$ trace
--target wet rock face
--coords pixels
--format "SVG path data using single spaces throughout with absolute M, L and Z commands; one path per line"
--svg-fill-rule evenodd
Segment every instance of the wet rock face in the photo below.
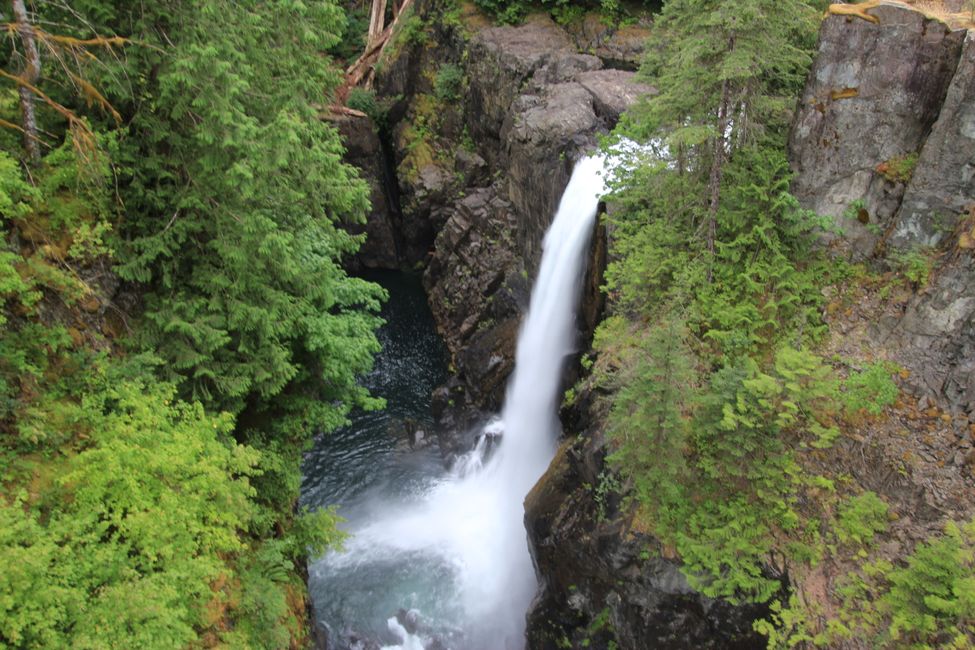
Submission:
M 400 247 L 398 227 L 395 221 L 395 208 L 392 204 L 392 198 L 386 193 L 385 164 L 384 155 L 378 133 L 371 119 L 344 116 L 335 121 L 346 149 L 345 161 L 359 169 L 361 176 L 369 183 L 371 209 L 365 224 L 350 226 L 350 231 L 358 233 L 365 232 L 368 237 L 356 256 L 356 261 L 364 267 L 394 269 L 399 267 L 400 261 L 399 251 Z
M 706 648 L 741 649 L 764 648 L 764 639 L 752 631 L 752 622 L 768 613 L 760 606 L 734 606 L 726 602 L 709 599 L 692 590 L 680 570 L 679 561 L 665 557 L 661 546 L 647 535 L 629 529 L 627 514 L 619 511 L 619 503 L 607 502 L 597 503 L 593 496 L 600 479 L 604 451 L 601 436 L 596 432 L 584 442 L 566 441 L 548 470 L 526 499 L 526 523 L 536 564 L 543 579 L 543 588 L 528 614 L 528 646 L 534 650 L 552 650 L 563 647 L 607 648 L 612 639 L 622 650 Z
M 476 190 L 453 205 L 446 223 L 437 237 L 434 255 L 424 275 L 424 282 L 436 322 L 456 361 L 458 373 L 466 380 L 474 405 L 497 409 L 503 396 L 504 382 L 511 369 L 521 307 L 517 295 L 521 293 L 522 275 L 514 271 L 520 265 L 514 244 L 515 223 L 513 210 L 507 200 L 498 196 L 497 187 Z
M 792 190 L 805 207 L 834 218 L 845 233 L 835 243 L 858 259 L 871 256 L 884 231 L 891 225 L 905 191 L 905 182 L 886 176 L 877 168 L 921 151 L 941 108 L 958 61 L 964 34 L 905 6 L 883 3 L 868 11 L 877 23 L 855 16 L 829 15 L 822 24 L 818 51 L 803 94 L 790 139 L 790 156 L 797 175 Z M 849 210 L 859 200 L 863 206 Z
M 595 145 L 594 136 L 597 119 L 593 107 L 591 94 L 580 85 L 573 82 L 545 86 L 536 94 L 519 96 L 511 106 L 511 111 L 502 128 L 502 134 L 507 148 L 509 177 L 508 196 L 513 206 L 522 217 L 518 222 L 517 238 L 519 248 L 529 268 L 536 269 L 540 260 L 542 238 L 558 207 L 558 203 L 570 176 L 572 162 L 566 154 L 566 149 L 579 151 Z

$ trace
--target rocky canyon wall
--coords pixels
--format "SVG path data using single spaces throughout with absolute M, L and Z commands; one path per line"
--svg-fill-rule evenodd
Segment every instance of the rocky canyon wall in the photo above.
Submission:
M 916 398 L 947 402 L 948 410 L 970 419 L 975 413 L 975 330 L 975 279 L 972 257 L 975 235 L 975 39 L 969 30 L 957 29 L 900 3 L 882 2 L 855 15 L 828 15 L 822 26 L 818 55 L 808 79 L 790 141 L 790 155 L 797 173 L 793 189 L 804 206 L 833 218 L 837 229 L 826 236 L 839 254 L 890 268 L 906 260 L 927 267 L 928 275 L 898 313 L 888 314 L 869 331 L 870 338 L 892 359 L 912 371 L 908 386 Z

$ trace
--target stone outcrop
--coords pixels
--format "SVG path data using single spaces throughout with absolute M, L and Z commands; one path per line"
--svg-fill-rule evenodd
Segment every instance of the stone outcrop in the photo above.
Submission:
M 398 208 L 395 204 L 395 198 L 386 191 L 386 175 L 384 154 L 378 132 L 371 119 L 367 117 L 342 116 L 334 120 L 346 149 L 345 161 L 359 169 L 361 176 L 369 183 L 371 209 L 365 224 L 352 226 L 350 230 L 357 233 L 366 232 L 366 239 L 356 256 L 356 263 L 368 268 L 398 268 L 400 261 L 399 250 L 401 246 L 399 239 Z
M 790 137 L 790 156 L 797 175 L 792 189 L 804 206 L 834 218 L 841 231 L 826 237 L 839 252 L 883 266 L 897 266 L 897 260 L 909 255 L 934 267 L 929 281 L 907 300 L 901 314 L 878 321 L 869 334 L 876 348 L 911 372 L 907 385 L 916 398 L 930 399 L 954 413 L 975 416 L 975 330 L 971 325 L 975 312 L 975 269 L 972 258 L 975 234 L 972 230 L 975 206 L 975 37 L 965 29 L 956 30 L 906 5 L 881 1 L 863 15 L 829 15 L 823 23 L 819 48 Z
M 893 322 L 881 323 L 874 333 L 874 339 L 891 353 L 891 357 L 910 370 L 911 374 L 906 384 L 916 397 L 947 402 L 948 410 L 956 415 L 965 414 L 969 420 L 975 421 L 975 262 L 972 249 L 958 249 L 953 252 L 925 290 L 910 300 L 901 317 Z
M 959 215 L 967 215 L 975 206 L 975 34 L 969 32 L 966 37 L 955 73 L 936 122 L 920 153 L 916 169 L 907 186 L 890 239 L 891 244 L 900 248 L 918 244 L 930 246 L 938 245 L 954 231 Z
M 789 143 L 791 160 L 797 174 L 792 190 L 804 206 L 834 219 L 844 233 L 833 241 L 856 258 L 863 259 L 873 254 L 885 231 L 892 225 L 905 191 L 905 184 L 877 169 L 920 152 L 941 109 L 959 58 L 964 34 L 905 5 L 885 2 L 865 11 L 877 22 L 850 15 L 830 15 L 823 21 L 817 55 L 807 81 Z
M 436 320 L 454 346 L 456 369 L 465 379 L 476 404 L 499 402 L 503 394 L 504 384 L 514 362 L 509 352 L 513 348 L 517 334 L 522 301 L 527 300 L 527 280 L 511 270 L 520 268 L 513 241 L 516 225 L 510 202 L 498 196 L 496 187 L 476 190 L 453 205 L 451 215 L 437 237 L 436 250 L 424 277 L 430 303 Z
M 764 607 L 751 605 L 738 606 L 704 597 L 692 589 L 681 572 L 679 563 L 655 539 L 633 528 L 630 513 L 620 510 L 619 500 L 608 492 L 597 499 L 597 489 L 604 477 L 605 442 L 598 429 L 585 423 L 599 421 L 599 415 L 585 412 L 588 399 L 582 399 L 582 413 L 570 417 L 575 427 L 584 427 L 583 436 L 563 443 L 549 468 L 526 499 L 526 524 L 536 565 L 543 580 L 543 588 L 529 613 L 529 647 L 535 650 L 555 650 L 562 647 L 605 649 L 612 642 L 622 650 L 703 648 L 708 649 L 750 649 L 764 647 L 764 639 L 752 630 L 752 622 L 768 614 Z
M 472 38 L 469 48 L 470 65 L 467 73 L 472 82 L 467 99 L 469 115 L 477 117 L 471 121 L 471 134 L 481 149 L 487 153 L 489 160 L 497 169 L 502 149 L 501 129 L 509 108 L 522 91 L 523 85 L 535 71 L 543 66 L 556 54 L 575 52 L 567 34 L 546 16 L 535 16 L 519 27 L 493 27 L 480 31 Z

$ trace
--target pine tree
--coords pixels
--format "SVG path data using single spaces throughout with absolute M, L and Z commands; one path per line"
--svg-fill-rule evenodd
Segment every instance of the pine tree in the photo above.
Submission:
M 684 450 L 690 424 L 684 410 L 691 398 L 692 372 L 689 352 L 684 341 L 685 333 L 678 324 L 665 322 L 637 335 L 634 351 L 629 352 L 636 361 L 615 378 L 619 385 L 608 423 L 607 435 L 614 443 L 616 450 L 609 460 L 620 467 L 626 475 L 635 477 L 637 493 L 644 502 L 660 504 L 657 510 L 663 515 L 679 496 L 680 477 L 685 473 Z M 599 339 L 605 341 L 613 324 L 625 327 L 618 319 L 602 329 Z M 616 344 L 635 335 L 619 331 L 612 337 Z
M 815 34 L 814 10 L 802 0 L 745 0 L 671 0 L 664 5 L 639 75 L 659 91 L 633 110 L 629 123 L 629 133 L 645 138 L 663 138 L 666 148 L 663 155 L 682 171 L 691 171 L 701 184 L 706 248 L 713 258 L 724 166 L 734 151 L 787 124 L 796 92 L 810 60 L 807 48 Z
M 127 174 L 120 189 L 130 218 L 124 225 L 123 276 L 150 286 L 145 312 L 144 343 L 166 359 L 170 377 L 181 382 L 185 395 L 232 412 L 269 405 L 288 408 L 303 421 L 328 430 L 340 423 L 351 406 L 373 404 L 355 378 L 368 369 L 377 346 L 373 333 L 381 289 L 346 275 L 340 260 L 357 249 L 360 240 L 341 228 L 342 223 L 362 220 L 367 206 L 367 186 L 341 158 L 343 152 L 337 132 L 318 115 L 340 78 L 324 53 L 339 40 L 346 18 L 335 2 L 237 2 L 214 0 L 203 3 L 168 0 L 149 7 L 118 2 L 119 24 L 128 26 L 140 41 L 156 45 L 130 53 L 128 63 L 139 71 L 129 131 L 122 154 Z

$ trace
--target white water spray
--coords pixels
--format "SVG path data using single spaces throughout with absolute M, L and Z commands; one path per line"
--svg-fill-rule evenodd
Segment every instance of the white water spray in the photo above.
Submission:
M 356 565 L 399 556 L 407 563 L 418 554 L 437 556 L 451 567 L 464 620 L 453 623 L 463 628 L 463 648 L 482 650 L 518 650 L 524 647 L 525 614 L 538 586 L 530 556 L 524 524 L 524 499 L 552 459 L 560 432 L 557 410 L 564 359 L 575 350 L 575 320 L 588 248 L 600 196 L 605 193 L 604 158 L 598 155 L 579 160 L 561 200 L 557 214 L 544 239 L 542 260 L 526 319 L 518 339 L 515 372 L 509 384 L 502 419 L 489 424 L 476 450 L 456 464 L 454 473 L 434 486 L 416 505 L 405 508 L 379 508 L 364 527 L 355 529 L 344 553 L 325 559 L 333 566 Z M 389 648 L 409 649 L 422 647 L 423 638 L 407 632 L 393 617 L 388 627 L 402 643 Z M 497 451 L 485 461 L 483 457 L 487 435 L 503 437 Z

